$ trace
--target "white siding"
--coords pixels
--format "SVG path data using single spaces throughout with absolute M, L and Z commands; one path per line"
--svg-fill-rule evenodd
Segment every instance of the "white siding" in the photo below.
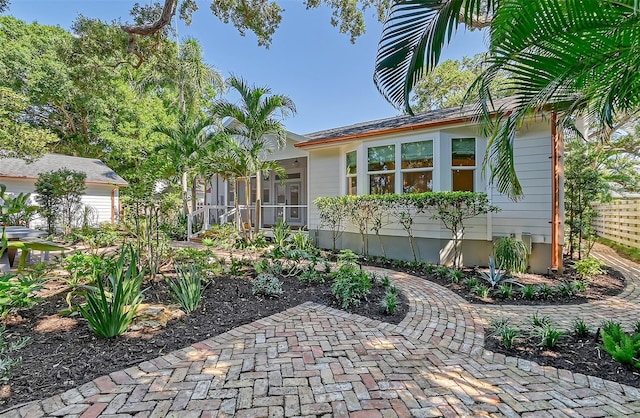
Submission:
M 308 188 L 309 216 L 309 229 L 314 229 L 318 228 L 320 223 L 316 207 L 313 202 L 317 197 L 338 196 L 342 194 L 343 172 L 341 158 L 342 154 L 338 148 L 312 151 L 309 153 L 308 166 Z
M 494 237 L 515 234 L 530 233 L 534 242 L 551 242 L 551 161 L 551 139 L 549 122 L 539 121 L 527 124 L 519 134 L 515 142 L 515 163 L 525 197 L 516 203 L 496 191 L 481 174 L 487 140 L 479 135 L 475 128 L 467 125 L 440 130 L 427 130 L 369 138 L 363 143 L 352 143 L 309 151 L 309 193 L 310 211 L 309 226 L 312 230 L 320 225 L 315 207 L 312 203 L 315 198 L 325 196 L 336 196 L 344 194 L 345 171 L 344 160 L 345 151 L 357 149 L 359 153 L 358 165 L 359 193 L 365 193 L 367 189 L 366 176 L 366 147 L 373 145 L 391 143 L 400 137 L 404 141 L 434 139 L 434 152 L 437 156 L 434 169 L 434 190 L 451 190 L 451 157 L 450 139 L 458 137 L 475 137 L 477 141 L 476 170 L 476 191 L 487 191 L 493 204 L 501 208 L 500 212 L 486 216 L 479 216 L 466 222 L 465 238 L 477 240 L 490 240 Z M 451 234 L 437 221 L 431 220 L 428 214 L 420 214 L 414 218 L 415 237 L 449 239 Z M 406 236 L 400 225 L 392 223 L 383 228 L 382 235 Z M 347 232 L 358 232 L 354 227 L 347 227 Z
M 88 184 L 85 193 L 82 197 L 82 203 L 93 208 L 95 212 L 94 222 L 100 223 L 107 222 L 111 222 L 112 207 L 111 194 L 114 186 L 104 184 Z M 31 179 L 22 179 L 4 178 L 0 177 L 0 184 L 5 184 L 7 187 L 7 192 L 16 193 L 30 193 L 34 194 L 34 185 L 35 181 Z M 116 194 L 115 205 L 115 209 L 117 212 L 119 195 Z M 33 224 L 39 224 L 39 220 L 35 220 Z M 37 204 L 33 196 L 33 204 Z

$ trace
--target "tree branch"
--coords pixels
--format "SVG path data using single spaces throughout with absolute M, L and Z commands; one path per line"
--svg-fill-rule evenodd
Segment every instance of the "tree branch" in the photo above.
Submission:
M 177 0 L 165 0 L 161 16 L 157 21 L 148 24 L 132 25 L 121 25 L 122 30 L 131 35 L 151 35 L 156 33 L 163 29 L 166 26 L 170 24 L 171 20 L 175 14 L 177 7 Z

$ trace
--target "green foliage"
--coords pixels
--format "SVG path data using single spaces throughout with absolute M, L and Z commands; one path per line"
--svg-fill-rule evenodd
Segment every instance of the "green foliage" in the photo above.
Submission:
M 547 315 L 541 316 L 540 317 L 536 311 L 532 316 L 531 319 L 531 323 L 534 327 L 538 328 L 539 327 L 543 327 L 551 324 L 551 320 Z
M 451 270 L 446 266 L 438 266 L 435 270 L 435 272 L 438 276 L 442 278 L 448 278 Z
M 0 225 L 18 225 L 28 227 L 30 222 L 38 208 L 28 203 L 31 196 L 29 193 L 19 193 L 16 197 L 6 192 L 6 187 L 4 184 L 0 184 Z
M 78 211 L 81 206 L 81 198 L 86 188 L 85 182 L 86 178 L 86 173 L 63 168 L 58 170 L 40 174 L 35 184 L 36 199 L 40 206 L 40 212 L 47 222 L 47 230 L 50 235 L 55 232 L 56 222 L 61 221 L 66 234 L 70 232 L 74 222 L 74 214 Z
M 80 240 L 85 242 L 96 248 L 104 248 L 113 246 L 123 239 L 122 233 L 118 230 L 117 226 L 108 223 L 104 223 L 97 228 L 86 227 L 81 229 L 79 232 L 79 236 Z
M 546 299 L 552 298 L 555 294 L 555 292 L 554 288 L 546 284 L 541 284 L 537 286 L 537 288 L 536 292 L 541 298 Z
M 192 264 L 187 267 L 178 265 L 176 269 L 177 276 L 176 279 L 170 279 L 165 277 L 165 281 L 169 285 L 171 297 L 188 313 L 195 311 L 198 307 L 202 298 L 205 288 L 202 283 L 203 281 L 203 272 L 197 265 Z
M 525 299 L 532 300 L 537 296 L 537 288 L 536 286 L 531 284 L 527 284 L 522 287 L 521 290 L 522 295 Z
M 331 289 L 334 296 L 338 301 L 343 309 L 347 309 L 352 306 L 359 306 L 362 300 L 367 298 L 372 286 L 371 276 L 364 271 L 360 269 L 356 263 L 357 255 L 350 250 L 342 250 L 338 257 L 338 262 L 339 268 L 330 275 L 333 279 L 333 283 Z
M 414 91 L 415 95 L 415 110 L 420 111 L 458 107 L 465 104 L 464 100 L 477 76 L 485 69 L 483 62 L 485 54 L 477 54 L 471 58 L 465 56 L 461 61 L 455 60 L 446 60 L 438 65 L 416 84 Z M 505 81 L 506 76 L 502 75 L 493 81 L 495 86 L 491 91 L 495 93 L 494 98 L 505 97 L 505 92 L 498 89 L 498 85 Z
M 477 278 L 471 277 L 473 278 L 467 278 L 463 283 L 467 289 L 471 290 L 475 288 L 479 283 Z
M 310 266 L 307 268 L 298 275 L 298 278 L 301 282 L 309 284 L 318 283 L 324 283 L 326 277 L 314 267 L 316 266 Z
M 510 326 L 508 319 L 503 319 L 501 320 L 496 320 L 491 323 L 493 330 L 491 334 L 492 335 L 500 337 L 502 343 L 504 347 L 508 349 L 512 348 L 515 340 L 518 337 L 519 333 L 518 329 Z
M 556 287 L 556 293 L 557 293 L 564 297 L 570 297 L 574 296 L 580 292 L 586 290 L 586 288 L 582 291 L 580 285 L 585 286 L 583 282 L 577 281 L 565 281 Z
M 586 280 L 591 278 L 596 275 L 604 273 L 603 266 L 601 261 L 594 257 L 588 257 L 581 260 L 575 261 L 573 266 L 581 279 Z
M 502 237 L 494 242 L 494 252 L 497 264 L 508 273 L 524 273 L 528 267 L 528 254 L 527 249 L 522 241 L 507 237 Z
M 113 266 L 114 262 L 111 257 L 104 255 L 86 254 L 81 252 L 77 252 L 64 258 L 63 263 L 70 276 L 69 278 L 65 278 L 65 282 L 74 289 L 81 283 L 89 284 L 102 277 L 110 271 Z
M 459 283 L 463 277 L 463 273 L 461 270 L 453 269 L 449 269 L 449 270 L 446 277 L 451 281 L 454 283 Z
M 491 289 L 489 287 L 485 285 L 480 284 L 473 287 L 471 291 L 482 298 L 487 298 L 489 295 Z
M 640 248 L 636 248 L 621 244 L 615 242 L 604 238 L 598 237 L 597 239 L 599 242 L 612 248 L 621 256 L 637 263 L 640 263 Z
M 630 335 L 624 332 L 620 324 L 609 321 L 602 325 L 602 347 L 608 353 L 617 361 L 623 364 L 631 365 L 640 369 L 640 333 L 635 333 L 634 335 Z
M 574 332 L 577 337 L 581 338 L 585 338 L 590 336 L 591 330 L 589 326 L 581 319 L 579 318 L 574 321 L 573 326 Z
M 540 338 L 540 346 L 550 349 L 554 349 L 556 347 L 559 340 L 565 333 L 556 329 L 553 325 L 549 324 L 542 325 L 544 326 L 534 328 L 534 334 Z
M 252 280 L 252 293 L 255 295 L 269 297 L 277 297 L 283 294 L 282 282 L 275 276 L 271 274 L 267 273 L 260 273 L 256 278 Z
M 318 215 L 320 219 L 320 225 L 326 227 L 331 231 L 332 245 L 332 250 L 335 251 L 337 239 L 341 236 L 344 229 L 343 223 L 347 216 L 347 205 L 346 205 L 343 197 L 319 197 L 313 201 L 318 210 Z
M 385 294 L 384 298 L 380 303 L 386 314 L 390 315 L 394 314 L 397 308 L 398 303 L 398 299 L 397 292 L 390 289 L 388 289 Z
M 490 285 L 492 289 L 501 284 L 505 284 L 507 283 L 520 285 L 517 281 L 511 278 L 506 275 L 506 271 L 501 271 L 501 267 L 496 268 L 494 259 L 491 256 L 489 259 L 489 272 L 479 271 L 479 277 L 485 281 Z
M 82 315 L 89 323 L 90 330 L 102 338 L 110 338 L 121 334 L 125 332 L 135 317 L 137 308 L 141 304 L 143 297 L 141 291 L 141 286 L 144 274 L 138 268 L 139 254 L 129 245 L 123 249 L 109 275 L 106 287 L 102 280 L 97 280 L 98 288 L 89 288 L 86 297 L 86 304 L 79 307 Z
M 0 277 L 0 319 L 4 319 L 9 315 L 13 314 L 22 308 L 28 307 L 40 299 L 34 296 L 34 293 L 42 288 L 39 281 L 34 280 L 30 277 L 21 274 L 17 275 L 13 274 L 2 274 Z
M 13 374 L 13 370 L 22 363 L 22 357 L 15 357 L 13 353 L 23 348 L 31 341 L 30 337 L 25 337 L 9 343 L 6 338 L 6 328 L 3 324 L 0 328 L 0 383 L 5 383 L 9 382 Z
M 503 298 L 506 299 L 511 299 L 513 296 L 513 286 L 510 284 L 501 284 L 503 285 L 499 285 L 498 290 L 499 295 Z

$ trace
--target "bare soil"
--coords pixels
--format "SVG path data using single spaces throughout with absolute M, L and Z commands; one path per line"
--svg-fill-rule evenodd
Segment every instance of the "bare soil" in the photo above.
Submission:
M 488 336 L 485 341 L 485 348 L 492 351 L 533 361 L 541 365 L 570 370 L 577 373 L 596 376 L 608 380 L 640 388 L 640 369 L 616 362 L 607 352 L 600 348 L 601 340 L 593 334 L 585 338 L 579 338 L 573 335 L 566 335 L 560 338 L 558 345 L 553 351 L 539 346 L 540 339 L 525 333 L 521 338 L 517 338 L 514 345 L 511 349 L 504 348 L 498 336 Z
M 203 301 L 198 310 L 178 320 L 170 321 L 166 327 L 158 330 L 130 331 L 121 336 L 110 339 L 102 339 L 91 333 L 86 320 L 79 316 L 60 317 L 56 314 L 66 308 L 65 291 L 61 291 L 60 283 L 51 283 L 50 296 L 29 309 L 21 311 L 18 316 L 6 322 L 6 334 L 9 341 L 21 337 L 30 337 L 33 341 L 18 353 L 23 357 L 23 364 L 16 369 L 8 385 L 0 391 L 0 409 L 51 396 L 92 380 L 98 377 L 168 353 L 225 332 L 237 327 L 310 301 L 332 307 L 339 308 L 330 290 L 330 283 L 307 285 L 294 278 L 283 278 L 284 294 L 277 298 L 259 298 L 252 294 L 250 281 L 245 278 L 219 277 L 206 288 Z M 382 286 L 375 284 L 367 301 L 349 312 L 396 324 L 402 321 L 408 310 L 407 298 L 401 294 L 395 315 L 386 315 L 379 304 L 386 292 Z M 145 302 L 171 304 L 165 283 L 158 281 L 145 284 Z

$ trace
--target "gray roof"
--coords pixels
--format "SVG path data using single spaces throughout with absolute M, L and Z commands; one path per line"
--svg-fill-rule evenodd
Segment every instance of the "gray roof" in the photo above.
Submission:
M 391 130 L 399 128 L 407 128 L 418 125 L 426 125 L 458 121 L 461 119 L 472 119 L 478 115 L 476 105 L 466 105 L 468 106 L 442 109 L 418 113 L 413 116 L 409 115 L 400 115 L 388 118 L 359 123 L 347 126 L 314 132 L 304 135 L 308 140 L 304 144 L 311 144 L 329 139 L 348 138 L 367 135 L 376 132 L 383 132 L 387 130 Z M 512 102 L 512 98 L 494 100 L 494 108 L 501 110 L 507 109 Z
M 37 179 L 39 174 L 65 168 L 72 170 L 84 172 L 86 175 L 86 182 L 119 185 L 128 185 L 128 183 L 111 169 L 103 162 L 97 159 L 79 157 L 56 154 L 47 154 L 29 164 L 22 159 L 12 158 L 6 158 L 0 159 L 0 182 L 2 177 L 7 177 L 31 179 Z

